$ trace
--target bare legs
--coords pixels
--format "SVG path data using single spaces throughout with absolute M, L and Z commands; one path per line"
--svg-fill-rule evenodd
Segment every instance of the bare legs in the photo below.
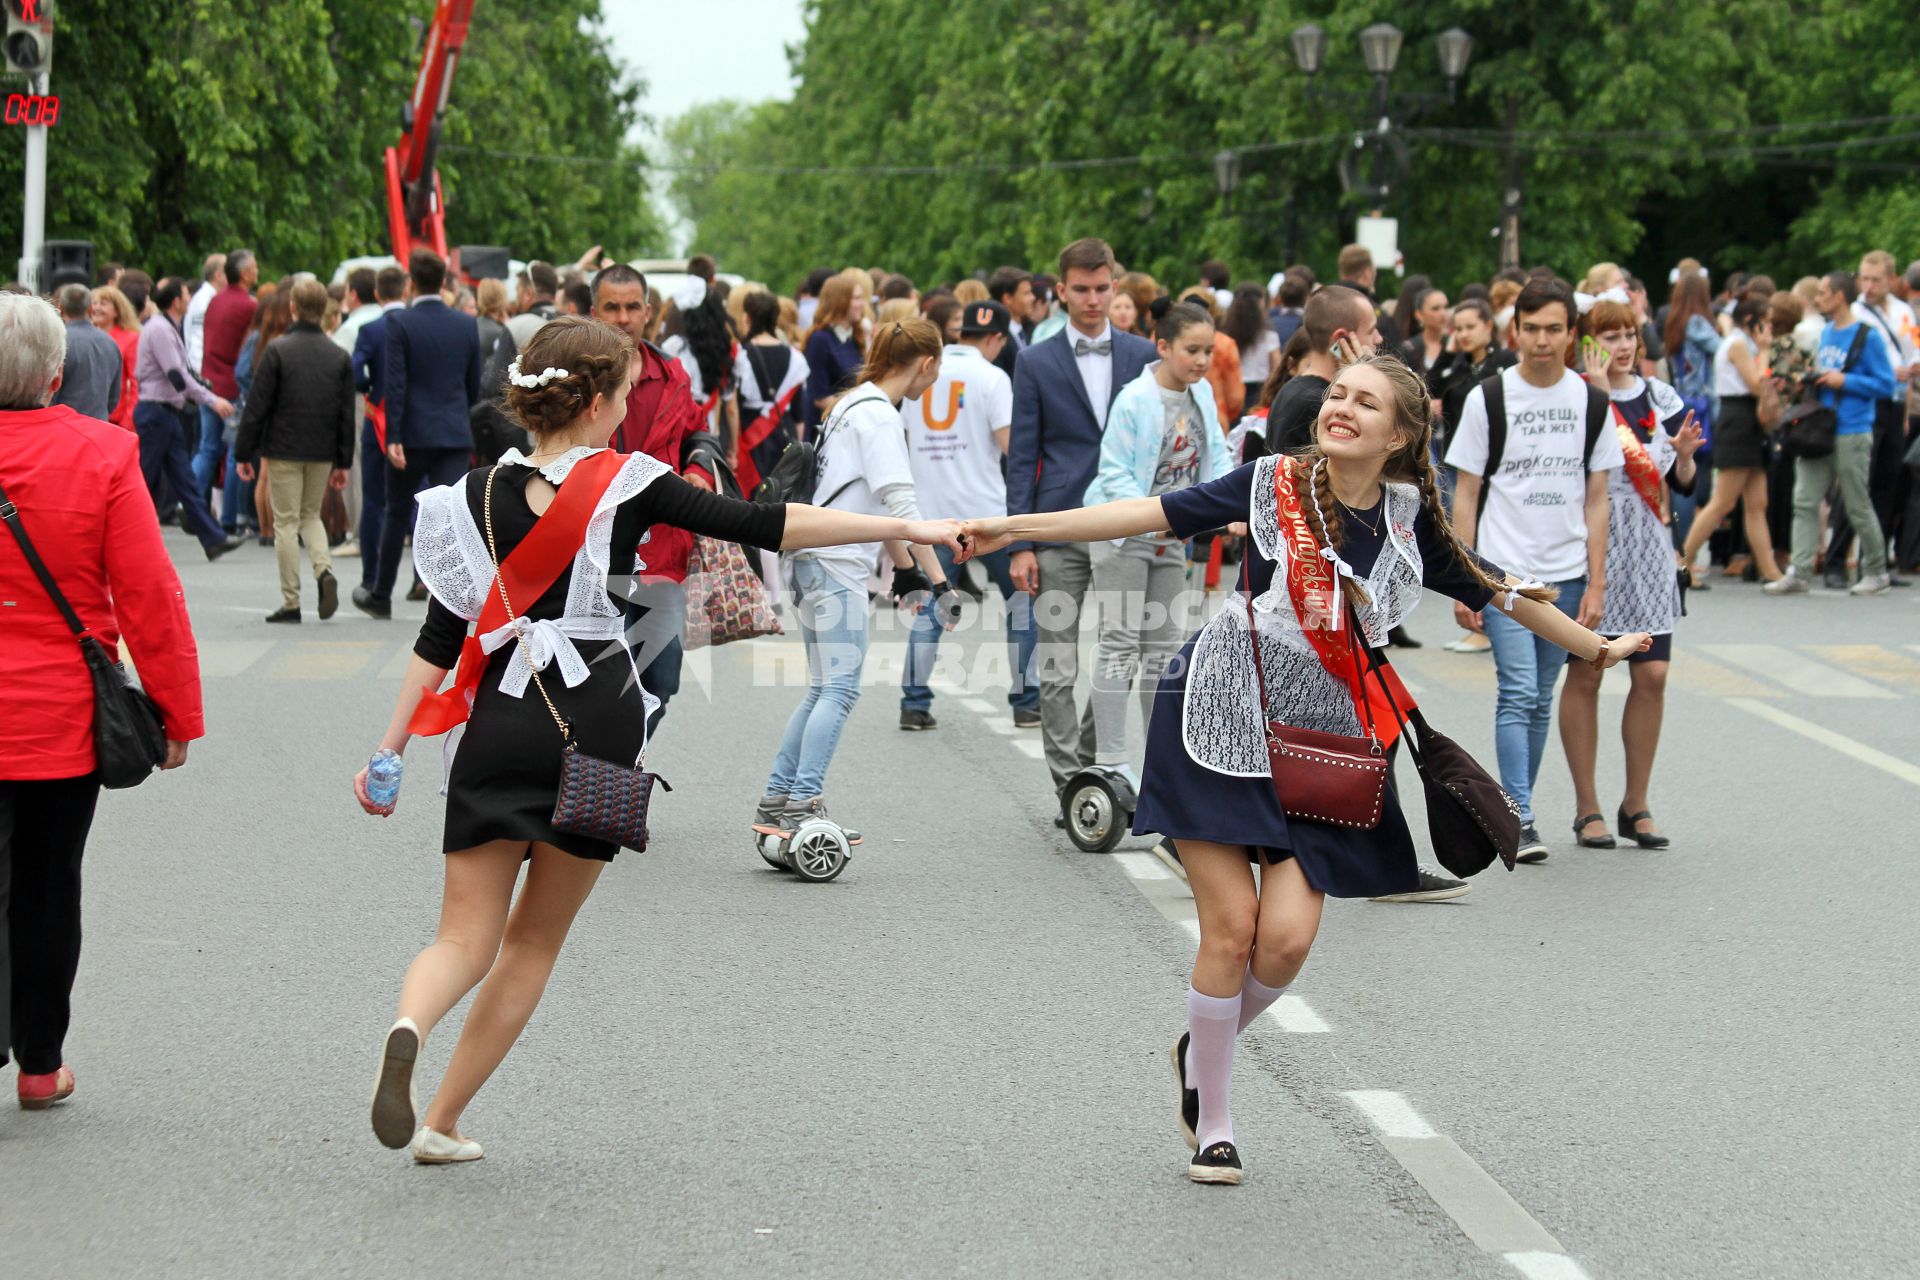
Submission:
M 1626 763 L 1626 788 L 1620 809 L 1629 814 L 1649 809 L 1648 790 L 1663 721 L 1665 688 L 1670 664 L 1666 662 L 1638 662 L 1627 665 L 1631 682 L 1622 720 L 1622 738 Z M 1598 693 L 1603 675 L 1584 663 L 1569 664 L 1560 710 L 1560 732 L 1576 794 L 1577 814 L 1604 813 L 1598 798 L 1596 779 L 1598 723 Z M 1658 830 L 1650 819 L 1635 825 L 1649 835 Z M 1583 834 L 1605 835 L 1607 829 L 1604 816 L 1597 831 L 1586 830 Z
M 1225 997 L 1239 994 L 1247 973 L 1267 987 L 1284 987 L 1301 971 L 1317 932 L 1325 895 L 1310 886 L 1294 860 L 1265 867 L 1257 890 L 1252 866 L 1243 847 L 1181 839 L 1177 846 L 1195 898 L 1201 938 L 1192 976 L 1193 987 L 1204 994 Z
M 524 1029 L 543 992 L 561 945 L 605 864 L 577 857 L 542 842 L 533 844 L 526 883 L 516 905 L 512 893 L 528 846 L 523 842 L 497 841 L 446 856 L 446 886 L 438 935 L 409 967 L 400 996 L 399 1015 L 413 1018 L 423 1037 L 476 985 L 481 986 L 440 1086 L 423 1121 L 439 1133 L 455 1136 L 460 1115 Z
M 1743 523 L 1754 562 L 1764 580 L 1773 581 L 1781 576 L 1772 544 L 1767 519 L 1767 473 L 1762 468 L 1730 468 L 1716 473 L 1713 492 L 1706 507 L 1698 512 L 1685 540 L 1682 554 L 1684 563 L 1690 571 L 1700 548 L 1717 529 L 1736 503 L 1743 499 Z

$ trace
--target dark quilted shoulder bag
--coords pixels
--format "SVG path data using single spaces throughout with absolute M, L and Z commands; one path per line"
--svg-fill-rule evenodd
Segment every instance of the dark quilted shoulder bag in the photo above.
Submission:
M 619 845 L 637 852 L 646 852 L 648 840 L 647 820 L 651 793 L 656 781 L 670 793 L 673 789 L 662 777 L 644 770 L 644 748 L 640 765 L 630 767 L 593 756 L 580 750 L 569 722 L 559 714 L 537 670 L 533 667 L 523 639 L 517 647 L 534 684 L 563 737 L 562 772 L 551 823 L 555 830 Z M 483 510 L 488 551 L 496 566 L 495 584 L 509 619 L 519 617 L 507 596 L 505 584 L 498 570 L 499 562 L 492 522 L 492 494 L 497 465 L 486 477 Z

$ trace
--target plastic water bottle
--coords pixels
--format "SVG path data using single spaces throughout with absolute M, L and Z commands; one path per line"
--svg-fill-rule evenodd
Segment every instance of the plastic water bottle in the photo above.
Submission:
M 366 789 L 369 798 L 378 806 L 383 808 L 390 807 L 395 803 L 400 786 L 404 769 L 404 759 L 391 749 L 382 748 L 372 756 L 367 770 Z

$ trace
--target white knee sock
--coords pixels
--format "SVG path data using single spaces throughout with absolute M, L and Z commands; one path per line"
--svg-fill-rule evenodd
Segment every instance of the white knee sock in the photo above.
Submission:
M 1229 1079 L 1242 999 L 1240 995 L 1222 998 L 1208 996 L 1190 988 L 1188 1002 L 1190 1043 L 1188 1085 L 1199 1092 L 1199 1123 L 1196 1130 L 1202 1150 L 1213 1142 L 1233 1140 L 1229 1098 Z
M 1258 1017 L 1270 1007 L 1289 989 L 1291 984 L 1275 987 L 1269 987 L 1259 982 L 1249 970 L 1243 980 L 1240 1009 L 1238 1019 L 1238 1030 L 1242 1032 Z

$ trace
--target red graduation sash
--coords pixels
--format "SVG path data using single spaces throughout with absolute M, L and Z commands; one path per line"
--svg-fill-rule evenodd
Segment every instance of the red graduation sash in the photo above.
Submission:
M 1616 432 L 1621 444 L 1625 460 L 1625 471 L 1637 493 L 1657 517 L 1662 517 L 1664 512 L 1664 478 L 1648 452 L 1616 403 L 1610 402 Z
M 509 596 L 525 605 L 537 600 L 572 563 L 585 539 L 587 527 L 600 500 L 628 457 L 608 450 L 587 457 L 575 465 L 547 511 L 537 519 L 532 530 L 498 567 L 497 573 Z M 453 685 L 441 692 L 425 691 L 408 724 L 410 734 L 435 737 L 468 720 L 487 657 L 477 638 L 509 623 L 499 590 L 491 584 L 478 620 L 464 641 Z
M 804 383 L 796 383 L 769 406 L 742 433 L 738 443 L 735 470 L 742 494 L 750 497 L 762 479 L 750 452 L 769 437 L 784 418 L 793 398 Z
M 1304 514 L 1294 474 L 1297 463 L 1285 458 L 1276 468 L 1276 496 L 1279 522 L 1287 553 L 1287 591 L 1303 632 L 1327 672 L 1347 686 L 1359 722 L 1366 725 L 1368 703 L 1382 745 L 1390 748 L 1400 732 L 1399 718 L 1376 679 L 1366 679 L 1376 668 L 1386 680 L 1403 713 L 1415 705 L 1390 664 L 1375 664 L 1363 636 L 1359 649 L 1361 666 L 1355 666 L 1355 650 L 1338 634 L 1349 619 L 1335 569 L 1321 556 L 1321 546 Z M 1391 547 L 1383 547 L 1381 554 L 1393 553 Z

